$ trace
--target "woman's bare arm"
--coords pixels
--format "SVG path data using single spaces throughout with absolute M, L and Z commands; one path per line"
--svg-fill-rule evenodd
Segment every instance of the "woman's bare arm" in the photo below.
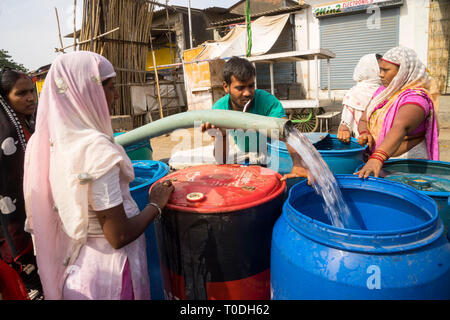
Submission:
M 119 205 L 105 210 L 95 211 L 100 224 L 103 230 L 105 237 L 114 249 L 119 249 L 137 239 L 158 215 L 159 211 L 155 206 L 151 205 L 146 206 L 139 214 L 131 218 L 127 217 L 122 203 Z M 174 189 L 173 185 L 166 182 L 166 184 L 159 183 L 154 185 L 149 197 L 149 201 L 157 204 L 162 209 L 163 209 L 170 197 L 170 196 Z

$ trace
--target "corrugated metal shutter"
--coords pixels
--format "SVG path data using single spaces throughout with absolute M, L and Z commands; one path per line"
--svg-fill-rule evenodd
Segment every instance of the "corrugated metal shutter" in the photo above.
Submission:
M 398 32 L 399 8 L 381 9 L 380 29 L 373 28 L 369 29 L 367 24 L 371 15 L 365 12 L 360 13 L 320 19 L 320 23 L 321 48 L 329 49 L 336 54 L 336 58 L 330 60 L 331 70 L 331 89 L 350 89 L 355 83 L 353 80 L 353 72 L 356 65 L 359 60 L 364 54 L 375 53 L 383 54 L 391 48 L 398 46 Z M 321 75 L 320 80 L 322 89 L 326 89 L 328 85 L 327 63 L 322 60 L 321 67 Z
M 281 84 L 290 84 L 295 82 L 296 76 L 296 67 L 295 63 L 274 63 L 274 83 L 278 85 Z M 271 49 L 266 54 L 285 52 L 294 50 L 293 43 L 292 24 L 288 21 L 285 26 L 279 37 Z M 258 63 L 260 64 L 256 64 L 257 80 L 257 84 L 258 88 L 270 88 L 270 73 L 268 64 Z

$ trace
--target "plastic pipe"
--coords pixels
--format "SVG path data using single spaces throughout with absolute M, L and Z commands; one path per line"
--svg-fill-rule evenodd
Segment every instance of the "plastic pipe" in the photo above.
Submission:
M 285 119 L 269 117 L 248 113 L 244 113 L 240 111 L 222 110 L 210 110 L 197 110 L 180 113 L 166 117 L 142 126 L 119 136 L 115 137 L 115 142 L 125 147 L 135 144 L 141 141 L 162 135 L 173 131 L 177 129 L 194 127 L 195 122 L 207 123 L 208 122 L 217 127 L 227 129 L 241 129 L 245 130 L 252 129 L 256 131 L 263 130 L 278 130 L 280 139 L 284 138 L 286 124 L 291 122 Z

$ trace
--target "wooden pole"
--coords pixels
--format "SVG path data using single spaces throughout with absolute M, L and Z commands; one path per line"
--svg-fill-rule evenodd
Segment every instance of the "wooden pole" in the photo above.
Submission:
M 80 45 L 88 43 L 98 39 L 114 32 L 119 30 L 120 28 L 118 27 L 114 29 L 97 36 L 92 39 L 88 39 L 83 41 L 81 41 L 76 44 L 75 45 Z M 65 47 L 61 48 L 60 49 L 56 48 L 56 51 L 63 51 L 64 53 L 64 50 L 73 46 L 74 46 L 74 44 L 72 44 Z
M 56 7 L 54 8 L 55 10 L 56 15 L 58 30 L 60 43 L 61 45 L 61 47 L 63 47 L 63 43 L 61 34 L 60 27 L 58 12 Z M 64 54 L 64 50 L 60 50 L 63 52 Z
M 157 91 L 159 106 L 160 115 L 161 119 L 164 117 L 163 114 L 161 98 L 160 93 L 159 81 L 157 69 L 156 65 L 156 61 L 151 38 L 151 30 L 150 33 L 150 41 L 152 56 L 153 63 L 155 75 L 155 78 L 157 87 Z
M 93 40 L 94 34 L 93 36 L 94 28 L 93 22 L 94 16 L 94 7 L 93 9 L 94 4 L 94 0 L 92 0 L 91 3 L 91 7 L 90 24 L 90 51 L 93 51 Z
M 76 51 L 77 47 L 76 49 L 77 44 L 76 39 L 77 41 L 76 34 L 76 12 L 77 0 L 74 0 L 74 13 L 73 28 L 74 32 L 73 34 L 74 42 L 73 47 L 74 45 L 74 51 Z

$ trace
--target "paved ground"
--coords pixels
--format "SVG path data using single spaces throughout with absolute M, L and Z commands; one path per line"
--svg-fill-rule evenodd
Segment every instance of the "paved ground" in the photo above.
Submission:
M 194 135 L 203 136 L 199 129 L 192 128 L 184 130 L 183 141 L 180 137 L 180 132 L 174 132 L 169 135 L 160 136 L 152 139 L 151 142 L 153 149 L 153 160 L 160 160 L 170 158 L 173 150 L 181 143 L 189 143 L 188 140 L 194 148 Z M 450 162 L 450 96 L 442 96 L 440 99 L 439 115 L 440 127 L 439 143 L 440 149 L 440 160 Z M 338 120 L 336 118 L 331 125 L 330 133 L 336 133 L 337 131 Z M 206 133 L 203 137 L 203 145 L 211 144 L 209 137 Z M 337 102 L 335 106 L 330 108 L 330 111 L 339 110 L 340 106 Z

